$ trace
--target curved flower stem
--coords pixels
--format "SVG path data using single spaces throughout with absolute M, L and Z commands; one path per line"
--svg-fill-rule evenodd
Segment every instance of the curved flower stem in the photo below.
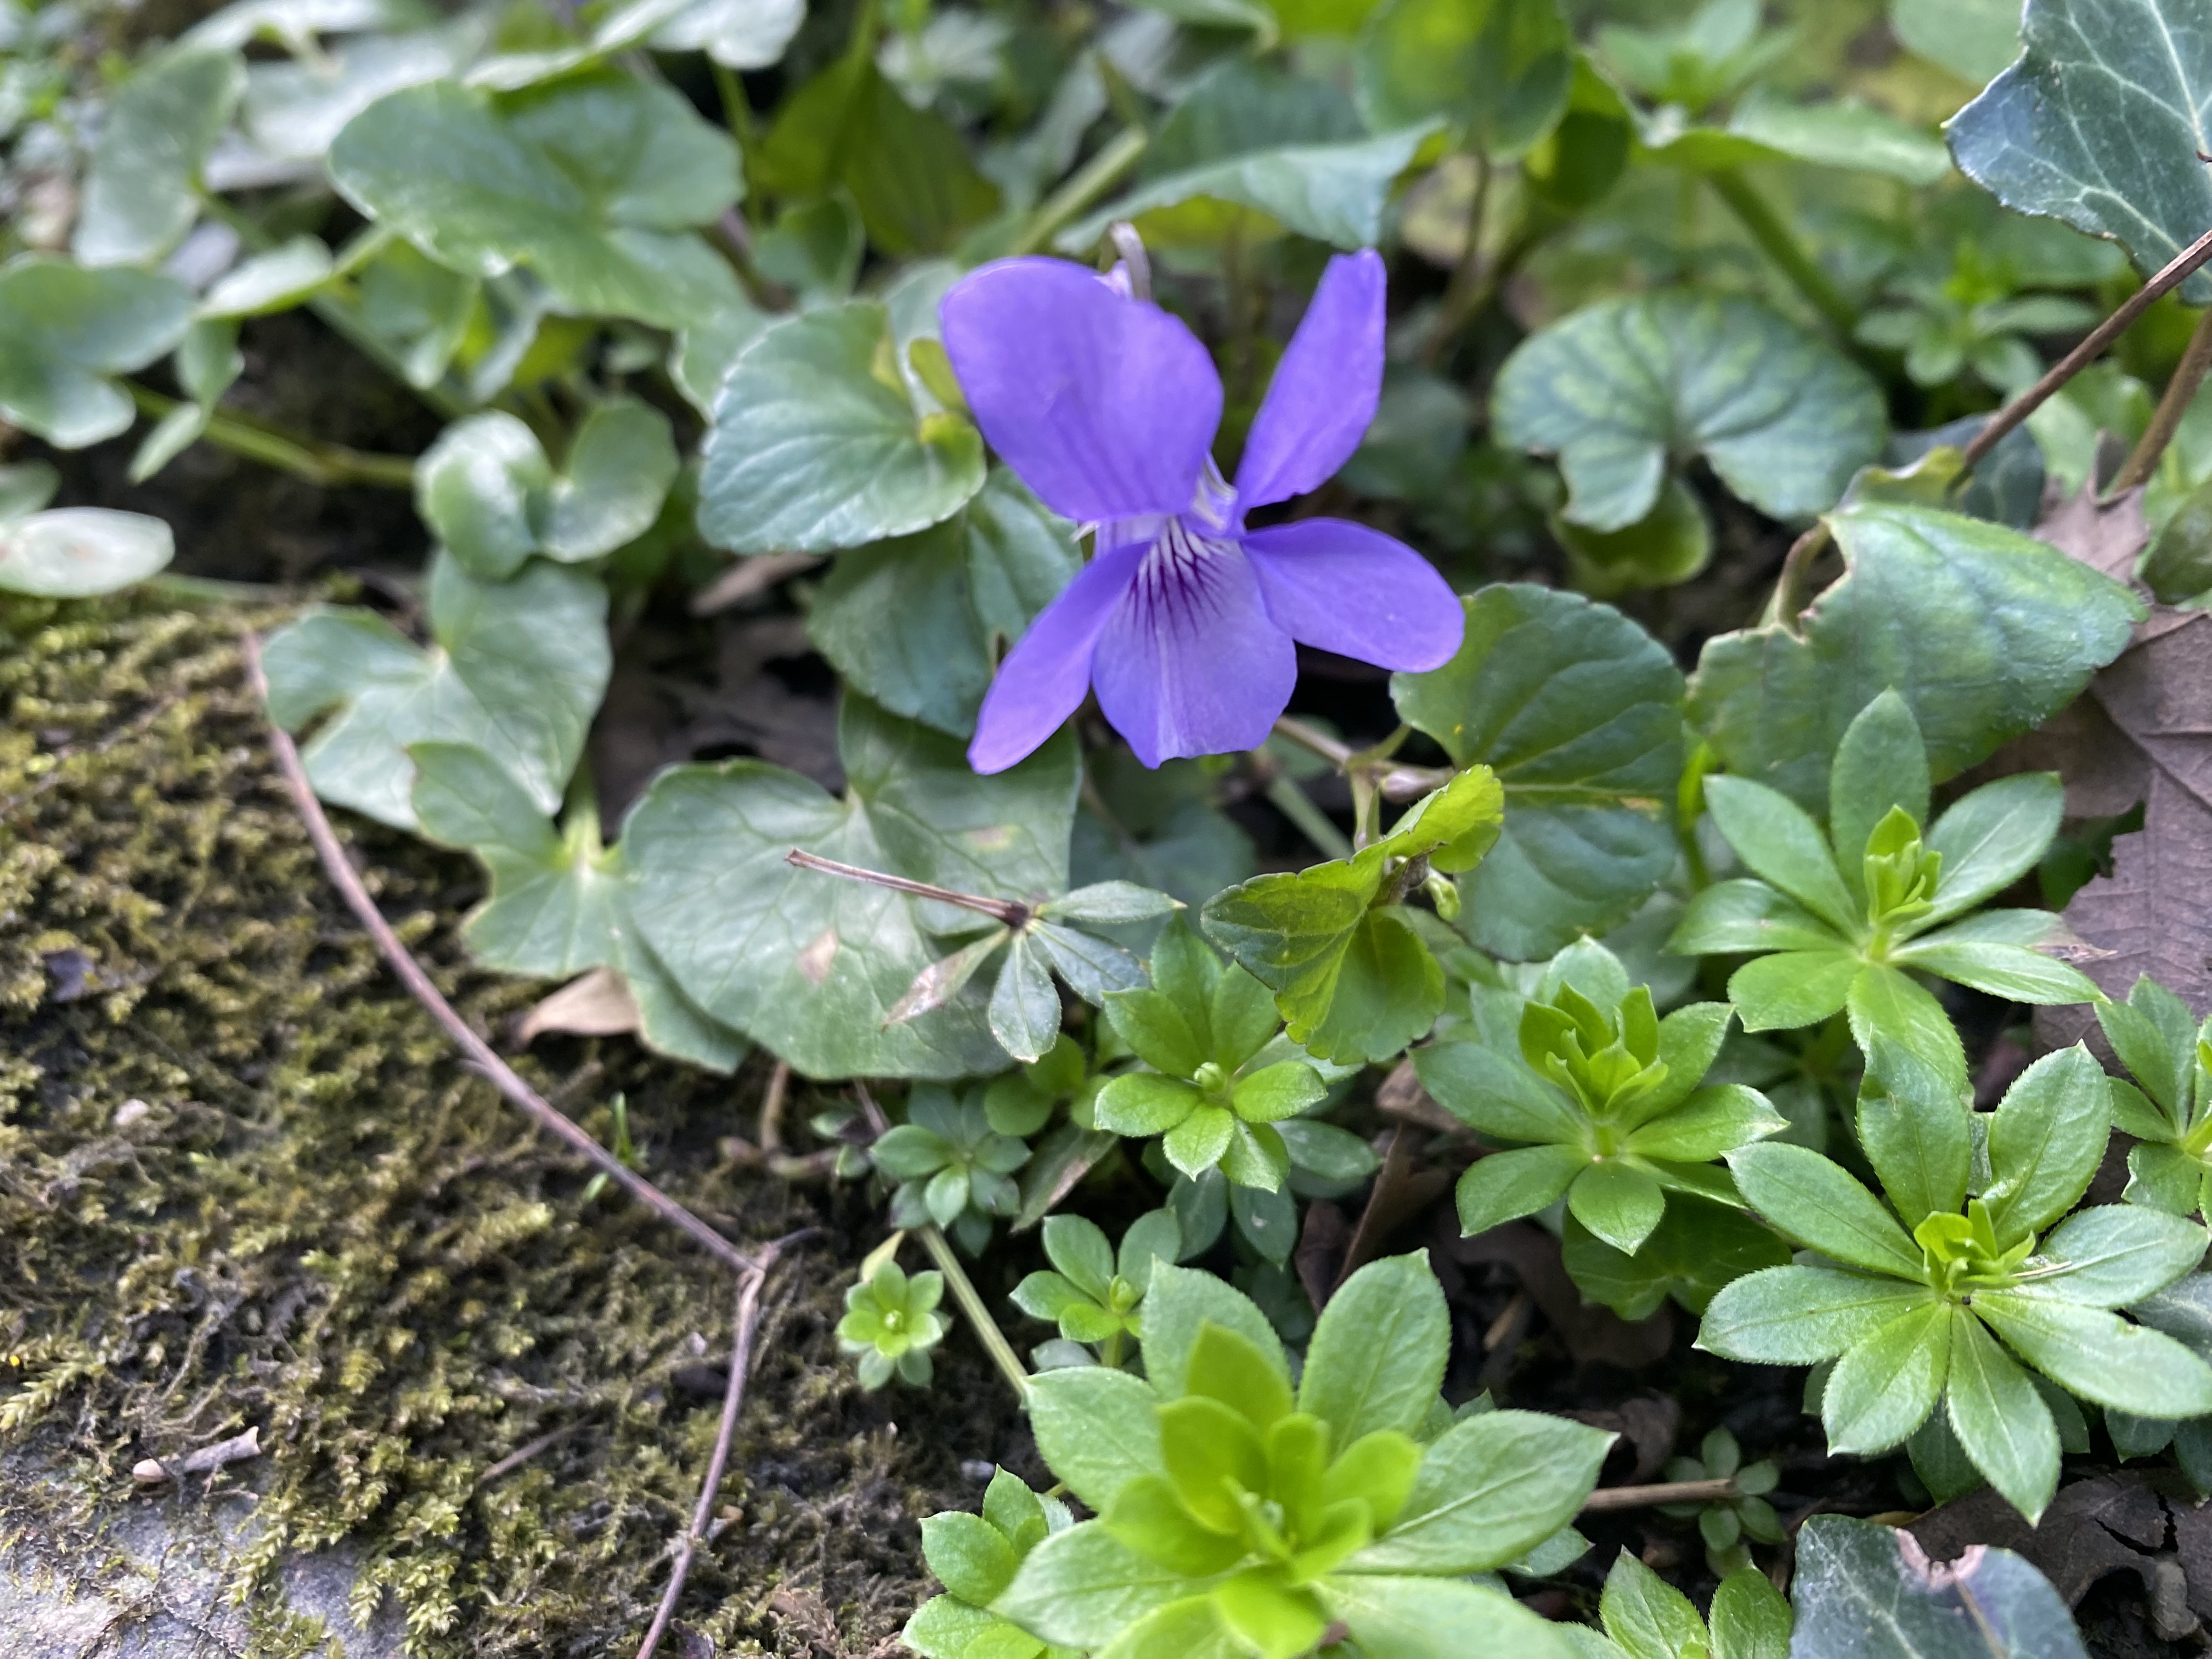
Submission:
M 2151 422 L 2108 487 L 2108 493 L 2116 494 L 2148 482 L 2161 455 L 2171 442 L 2212 365 L 2212 308 L 2208 308 L 2200 317 L 2184 352 L 2154 413 Z
M 1706 175 L 1709 183 L 1747 231 L 1757 246 L 1844 341 L 1851 342 L 1857 322 L 1856 311 L 1802 245 L 1793 230 L 1736 168 L 1719 169 Z
M 1435 322 L 1420 354 L 1423 363 L 1434 366 L 1459 334 L 1477 314 L 1494 288 L 1484 279 L 1481 246 L 1494 172 L 1489 155 L 1478 147 L 1468 150 L 1475 167 L 1474 187 L 1470 205 L 1466 243 L 1460 259 L 1453 270 Z
M 1025 1404 L 1030 1392 L 1030 1376 L 939 1227 L 930 1223 L 915 1231 L 986 1351 L 1012 1387 L 1018 1401 Z M 889 1121 L 865 1085 L 857 1082 L 852 1086 L 872 1133 L 878 1138 L 890 1130 Z
M 270 720 L 266 737 L 290 795 L 329 878 L 392 970 L 466 1057 L 471 1066 L 544 1130 L 562 1140 L 653 1213 L 689 1236 L 724 1265 L 746 1274 L 759 1264 L 694 1213 L 623 1164 L 583 1128 L 541 1097 L 475 1032 L 441 994 L 384 917 L 348 858 L 308 779 L 297 748 L 289 733 Z M 269 690 L 257 637 L 249 633 L 241 637 L 241 649 L 250 690 L 265 710 Z
M 277 432 L 218 410 L 210 411 L 202 440 L 321 487 L 357 484 L 405 489 L 412 487 L 416 462 L 406 456 L 368 453 Z M 181 406 L 180 402 L 131 380 L 123 385 L 141 410 L 158 419 Z
M 2026 392 L 2005 405 L 1986 422 L 1963 452 L 1960 481 L 2007 435 L 2093 361 L 2154 303 L 2212 259 L 2212 231 L 2209 231 L 2175 257 Z
M 1351 859 L 1354 851 L 1348 839 L 1288 774 L 1278 774 L 1266 786 L 1263 797 L 1286 817 L 1326 858 L 1340 860 Z
M 990 915 L 1010 927 L 1024 927 L 1032 917 L 1031 908 L 1016 902 L 994 899 L 951 890 L 844 863 L 795 848 L 786 854 L 786 862 L 796 867 L 822 872 L 916 896 L 939 901 Z
M 1353 784 L 1356 801 L 1363 787 L 1373 790 L 1382 800 L 1402 801 L 1413 799 L 1445 784 L 1455 775 L 1455 769 L 1419 767 L 1395 763 L 1390 757 L 1413 729 L 1404 726 L 1378 744 L 1361 751 L 1295 717 L 1279 716 L 1273 727 L 1275 734 L 1330 763 Z
M 1149 145 L 1150 135 L 1140 127 L 1129 126 L 1115 135 L 1037 208 L 1009 251 L 1012 255 L 1032 254 L 1042 248 L 1060 228 L 1092 204 L 1116 184 L 1141 157 Z

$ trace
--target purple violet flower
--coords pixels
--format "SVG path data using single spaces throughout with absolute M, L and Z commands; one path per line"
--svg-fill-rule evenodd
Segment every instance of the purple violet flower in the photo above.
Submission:
M 1259 747 L 1288 702 L 1297 678 L 1294 641 L 1401 672 L 1435 669 L 1456 653 L 1465 624 L 1462 605 L 1427 560 L 1395 539 L 1355 522 L 1321 518 L 1248 531 L 1246 512 L 1315 489 L 1342 466 L 1375 416 L 1383 366 L 1384 266 L 1372 250 L 1332 258 L 1252 425 L 1233 486 L 1224 481 L 1209 453 L 1223 409 L 1222 386 L 1206 349 L 1179 319 L 1075 264 L 1040 257 L 989 263 L 953 286 L 941 302 L 944 346 L 982 433 L 1001 457 L 1053 510 L 1095 529 L 1094 558 L 1034 623 L 1002 665 L 982 706 L 969 759 L 981 774 L 1011 768 L 1045 741 L 1096 688 L 1103 712 L 1148 768 L 1169 758 Z

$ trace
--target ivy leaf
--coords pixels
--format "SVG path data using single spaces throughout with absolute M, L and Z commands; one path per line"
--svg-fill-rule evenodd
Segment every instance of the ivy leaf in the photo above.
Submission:
M 88 270 L 56 257 L 31 254 L 0 266 L 0 416 L 62 448 L 79 448 L 125 432 L 135 419 L 132 402 L 108 377 L 139 369 L 178 346 L 191 322 L 192 297 L 185 285 L 165 275 L 130 269 Z
M 1467 599 L 1466 636 L 1452 661 L 1428 673 L 1394 675 L 1391 690 L 1401 719 L 1438 740 L 1456 765 L 1488 764 L 1504 789 L 1504 815 L 1498 844 L 1462 884 L 1462 927 L 1482 949 L 1520 961 L 1547 957 L 1584 933 L 1602 933 L 1626 920 L 1665 875 L 1676 856 L 1671 806 L 1682 763 L 1681 677 L 1666 650 L 1620 612 L 1578 596 L 1526 584 L 1490 586 Z
M 245 86 L 246 67 L 234 52 L 180 46 L 162 54 L 124 82 L 109 105 L 84 184 L 83 200 L 70 245 L 76 258 L 87 266 L 137 264 L 159 260 L 179 243 L 199 216 L 201 174 L 217 138 L 228 125 Z
M 1011 771 L 986 779 L 968 769 L 957 744 L 848 695 L 840 724 L 840 749 L 851 784 L 842 801 L 798 775 L 750 759 L 665 772 L 626 822 L 622 844 L 634 877 L 633 911 L 645 941 L 702 1010 L 767 1046 L 809 1077 L 870 1075 L 952 1078 L 1002 1069 L 1006 1060 L 989 1031 L 983 1000 L 971 986 L 940 1009 L 893 1024 L 885 1019 L 933 957 L 916 901 L 883 889 L 788 866 L 784 855 L 795 848 L 851 864 L 995 896 L 1035 896 L 1061 886 L 1078 771 L 1073 740 L 1063 735 Z
M 1394 183 L 1412 162 L 1431 129 L 1419 125 L 1352 142 L 1289 145 L 1234 156 L 1152 180 L 1061 233 L 1054 245 L 1064 252 L 1080 253 L 1091 248 L 1116 220 L 1131 220 L 1149 238 L 1164 243 L 1188 239 L 1193 225 L 1200 228 L 1200 240 L 1212 240 L 1224 222 L 1218 212 L 1191 218 L 1182 214 L 1186 204 L 1206 203 L 1250 210 L 1258 218 L 1239 221 L 1249 240 L 1285 230 L 1343 248 L 1371 246 L 1381 238 L 1383 212 Z
M 1494 157 L 1519 154 L 1540 139 L 1565 112 L 1577 64 L 1572 30 L 1556 0 L 1386 0 L 1366 19 L 1358 52 L 1358 85 L 1361 105 L 1370 125 L 1382 131 L 1445 118 L 1462 140 Z
M 1908 1534 L 1873 1522 L 1836 1516 L 1814 1516 L 1799 1534 L 1798 1565 L 1792 1594 L 1796 1619 L 1790 1650 L 1802 1659 L 1844 1659 L 1865 1653 L 1869 1630 L 1881 1630 L 1884 1651 L 1898 1659 L 2087 1659 L 2069 1612 L 2048 1580 L 2024 1559 L 2008 1550 L 1980 1546 L 1939 1572 Z
M 1399 905 L 1379 904 L 1389 860 L 1427 857 L 1442 871 L 1467 869 L 1487 849 L 1503 810 L 1498 782 L 1486 768 L 1473 767 L 1415 805 L 1393 831 L 1354 858 L 1317 865 L 1303 872 L 1261 875 L 1214 896 L 1200 914 L 1205 933 L 1272 991 L 1292 1040 L 1321 1059 L 1355 1064 L 1389 1057 L 1427 1033 L 1443 1007 L 1443 971 Z
M 2031 0 L 2021 21 L 2024 55 L 1954 118 L 1948 131 L 1960 169 L 2015 210 L 2059 218 L 2081 230 L 2120 242 L 2146 274 L 2165 264 L 2212 224 L 2212 184 L 2198 158 L 2212 98 L 2212 36 L 2191 0 L 2137 0 L 2125 5 L 2082 5 L 2065 0 Z M 2199 270 L 2177 290 L 2185 304 L 2212 304 L 2212 276 Z
M 690 231 L 728 210 L 742 194 L 737 147 L 668 88 L 628 77 L 587 76 L 502 97 L 445 82 L 409 88 L 378 100 L 349 123 L 331 147 L 331 180 L 351 204 L 453 270 L 486 279 L 520 264 L 542 279 L 562 309 L 678 328 L 714 313 L 737 290 L 727 265 Z
M 1869 376 L 1823 339 L 1752 299 L 1672 292 L 1598 301 L 1524 340 L 1498 372 L 1492 408 L 1501 442 L 1558 458 L 1571 491 L 1565 517 L 1593 531 L 1619 531 L 1644 519 L 1658 504 L 1671 458 L 1701 453 L 1735 495 L 1776 519 L 1804 517 L 1832 506 L 1856 469 L 1878 459 L 1887 431 L 1882 395 Z
M 2118 584 L 2051 548 L 2001 526 L 1911 503 L 1865 501 L 1838 511 L 1829 520 L 1847 570 L 1791 628 L 1777 622 L 1707 641 L 1689 692 L 1689 715 L 1731 772 L 1765 781 L 1816 811 L 1825 804 L 1830 757 L 1854 716 L 1884 690 L 1895 689 L 1910 706 L 1926 741 L 1931 779 L 1940 783 L 1984 759 L 2006 739 L 2036 726 L 2073 700 L 2096 671 L 2124 650 L 2142 607 Z
M 981 436 L 964 417 L 946 412 L 921 413 L 901 372 L 889 313 L 880 303 L 855 301 L 780 321 L 746 347 L 721 383 L 703 450 L 699 525 L 713 544 L 743 553 L 830 551 L 915 533 L 950 519 L 983 487 L 986 468 Z
M 550 816 L 559 805 L 611 673 L 605 587 L 592 577 L 549 564 L 533 564 L 511 582 L 491 584 L 473 577 L 448 553 L 431 562 L 427 606 L 434 649 L 426 653 L 376 614 L 362 610 L 317 610 L 270 635 L 264 651 L 272 719 L 295 733 L 319 714 L 330 716 L 301 751 L 309 777 L 321 798 L 404 830 L 418 827 L 411 803 L 414 769 L 406 749 L 426 740 L 469 744 L 498 756 L 540 811 Z
M 928 530 L 846 552 L 829 568 L 807 614 L 807 636 L 849 684 L 890 710 L 955 736 L 969 737 L 1004 644 L 1018 638 L 1080 568 L 1072 526 L 1042 506 L 1010 471 L 999 468 L 959 514 Z

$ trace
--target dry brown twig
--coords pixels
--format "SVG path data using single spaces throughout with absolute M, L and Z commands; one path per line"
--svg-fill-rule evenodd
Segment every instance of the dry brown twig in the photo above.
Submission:
M 541 1097 L 467 1024 L 390 927 L 350 863 L 306 774 L 296 744 L 270 720 L 265 725 L 269 741 L 290 794 L 328 876 L 392 972 L 459 1048 L 471 1066 L 543 1129 L 563 1141 L 649 1211 L 687 1235 L 723 1264 L 743 1275 L 757 1272 L 758 1263 L 700 1218 L 620 1161 L 612 1152 Z M 249 632 L 242 636 L 242 651 L 251 689 L 265 707 L 269 693 L 258 639 Z
M 666 1590 L 638 1651 L 637 1659 L 652 1659 L 673 1617 L 698 1547 L 708 1540 L 714 1504 L 724 1476 L 742 1404 L 759 1315 L 763 1286 L 786 1241 L 777 1241 L 761 1251 L 757 1265 L 742 1275 L 736 1295 L 733 1335 L 729 1372 L 716 1440 L 691 1519 L 678 1546 Z

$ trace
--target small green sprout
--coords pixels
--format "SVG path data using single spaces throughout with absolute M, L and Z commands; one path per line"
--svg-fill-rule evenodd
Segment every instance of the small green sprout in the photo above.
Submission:
M 895 1375 L 912 1387 L 927 1388 L 933 1376 L 930 1351 L 943 1340 L 950 1322 L 937 1309 L 945 1289 L 942 1274 L 929 1270 L 909 1276 L 888 1256 L 846 1293 L 847 1311 L 836 1328 L 842 1351 L 857 1358 L 860 1381 L 871 1393 L 883 1387 Z
M 1085 1218 L 1062 1215 L 1048 1218 L 1043 1224 L 1043 1247 L 1056 1271 L 1036 1271 L 1024 1279 L 1012 1297 L 1024 1313 L 1059 1325 L 1060 1343 L 1041 1345 L 1035 1356 L 1039 1365 L 1089 1362 L 1092 1356 L 1077 1344 L 1096 1348 L 1097 1363 L 1114 1368 L 1121 1364 L 1127 1344 L 1142 1337 L 1141 1307 L 1156 1261 L 1176 1261 L 1181 1251 L 1181 1231 L 1173 1211 L 1161 1209 L 1141 1217 L 1126 1231 L 1118 1254 L 1109 1245 L 1103 1231 Z
M 1793 1622 L 1791 1607 L 1758 1570 L 1744 1566 L 1724 1576 L 1712 1599 L 1709 1619 L 1701 1617 L 1687 1597 L 1624 1550 L 1608 1573 L 1599 1607 L 1604 1633 L 1577 1632 L 1587 1639 L 1576 1643 L 1579 1659 L 1788 1659 Z
M 2112 1085 L 2114 1126 L 2139 1142 L 2129 1151 L 2127 1200 L 2185 1216 L 2200 1213 L 2212 1197 L 2212 1020 L 2201 1024 L 2180 998 L 2148 977 L 2141 977 L 2124 1002 L 2100 1004 L 2097 1016 L 2114 1052 L 2135 1079 L 2134 1085 L 2116 1079 Z
M 1113 1078 L 1097 1096 L 1093 1115 L 1097 1127 L 1127 1136 L 1161 1135 L 1162 1150 L 1176 1168 L 1192 1178 L 1218 1165 L 1234 1184 L 1273 1191 L 1280 1187 L 1291 1163 L 1283 1137 L 1272 1125 L 1320 1103 L 1328 1091 L 1318 1073 L 1286 1042 L 1276 1042 L 1281 1024 L 1272 994 L 1242 967 L 1224 964 L 1210 948 L 1177 921 L 1164 930 L 1151 961 L 1153 988 L 1112 994 L 1105 999 L 1106 1015 L 1116 1036 L 1152 1069 Z
M 1778 1516 L 1765 1496 L 1778 1486 L 1780 1474 L 1773 1463 L 1765 1460 L 1745 1465 L 1735 1437 L 1723 1426 L 1705 1436 L 1698 1458 L 1679 1457 L 1670 1460 L 1664 1473 L 1670 1482 L 1733 1479 L 1737 1495 L 1732 1498 L 1662 1504 L 1660 1512 L 1680 1518 L 1695 1517 L 1705 1546 L 1707 1564 L 1717 1577 L 1724 1577 L 1752 1564 L 1745 1537 L 1766 1545 L 1779 1545 L 1785 1537 Z
M 876 1141 L 872 1151 L 877 1170 L 897 1183 L 889 1216 L 893 1226 L 909 1230 L 933 1223 L 951 1234 L 971 1255 L 980 1253 L 989 1243 L 994 1218 L 1014 1215 L 1019 1206 L 1019 1190 L 1011 1174 L 1028 1161 L 1030 1151 L 1022 1140 L 994 1130 L 979 1091 L 957 1097 L 942 1085 L 915 1084 L 908 1098 L 908 1122 L 893 1127 Z

